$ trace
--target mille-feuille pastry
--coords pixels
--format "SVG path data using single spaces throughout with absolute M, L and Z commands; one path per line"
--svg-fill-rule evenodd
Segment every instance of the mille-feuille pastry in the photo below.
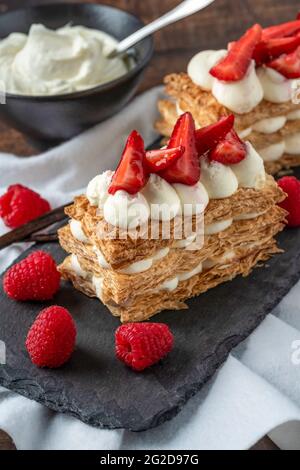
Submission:
M 202 51 L 192 58 L 188 66 L 187 73 L 175 73 L 165 77 L 166 91 L 170 98 L 159 102 L 161 118 L 156 124 L 157 131 L 169 138 L 178 116 L 183 112 L 189 111 L 193 114 L 198 128 L 214 123 L 223 116 L 234 113 L 235 117 L 235 128 L 242 139 L 247 138 L 263 158 L 268 172 L 274 174 L 280 170 L 300 165 L 300 80 L 300 45 L 300 20 L 263 29 L 258 25 L 253 26 L 241 39 L 228 45 L 228 50 Z
M 59 268 L 64 279 L 72 281 L 75 288 L 92 297 L 97 297 L 106 305 L 113 315 L 120 317 L 122 322 L 143 321 L 163 310 L 187 308 L 185 301 L 239 275 L 247 276 L 256 265 L 279 252 L 274 236 L 283 229 L 286 212 L 276 204 L 285 199 L 285 195 L 271 176 L 266 175 L 262 160 L 251 144 L 241 141 L 233 129 L 234 115 L 221 119 L 218 123 L 196 131 L 194 121 L 190 113 L 186 113 L 178 119 L 167 148 L 146 153 L 142 139 L 135 130 L 129 137 L 119 165 L 115 172 L 109 171 L 95 177 L 89 184 L 85 195 L 75 198 L 74 204 L 65 209 L 71 222 L 59 231 L 60 244 L 70 254 Z M 188 220 L 190 230 L 181 230 Z

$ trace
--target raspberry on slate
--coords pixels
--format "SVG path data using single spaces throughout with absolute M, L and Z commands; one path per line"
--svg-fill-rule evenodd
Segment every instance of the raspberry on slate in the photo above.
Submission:
M 38 217 L 51 210 L 50 204 L 37 193 L 34 191 L 26 187 L 19 184 L 11 185 L 7 190 L 7 192 L 0 197 L 0 216 L 3 220 L 6 226 L 10 228 L 16 228 Z
M 287 227 L 300 227 L 300 181 L 295 177 L 289 176 L 281 178 L 278 182 L 278 184 L 283 191 L 287 194 L 287 198 L 278 205 L 290 213 L 287 218 Z
M 3 282 L 4 291 L 9 297 L 15 300 L 22 301 L 30 300 L 35 301 L 42 301 L 51 299 L 58 290 L 60 283 L 60 273 L 58 272 L 56 264 L 54 260 L 48 253 L 41 251 L 36 251 L 18 263 L 12 266 L 5 274 Z
M 36 366 L 41 367 L 57 368 L 67 362 L 71 356 L 75 348 L 76 332 L 76 327 L 72 317 L 68 310 L 59 306 L 51 306 L 41 311 L 29 331 L 27 336 L 25 345 L 32 361 Z
M 116 356 L 121 361 L 136 371 L 141 371 L 151 366 L 167 355 L 173 349 L 174 337 L 167 325 L 160 323 L 131 323 L 122 325 L 116 330 L 115 337 Z

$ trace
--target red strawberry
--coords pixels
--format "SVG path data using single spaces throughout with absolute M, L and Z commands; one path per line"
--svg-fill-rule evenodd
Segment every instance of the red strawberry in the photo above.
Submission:
M 261 40 L 262 30 L 260 25 L 257 24 L 247 31 L 243 37 L 231 45 L 230 49 L 226 57 L 210 70 L 210 74 L 219 80 L 228 81 L 240 81 L 246 74 L 251 62 L 254 49 Z
M 285 77 L 289 79 L 295 79 L 300 78 L 300 46 L 293 53 L 287 54 L 281 56 L 273 60 L 266 65 L 280 73 Z
M 227 117 L 223 117 L 216 123 L 197 130 L 196 131 L 196 144 L 199 156 L 203 155 L 208 151 L 214 148 L 220 141 L 224 139 L 229 132 L 233 129 L 234 123 L 234 115 L 230 115 Z
M 172 149 L 181 146 L 185 148 L 183 155 L 164 171 L 160 172 L 160 176 L 170 183 L 180 183 L 188 185 L 194 185 L 200 180 L 200 168 L 197 149 L 196 150 L 195 129 L 195 124 L 192 116 L 190 113 L 186 113 L 180 116 L 175 126 L 169 142 L 168 149 Z
M 300 227 L 300 181 L 296 178 L 291 176 L 282 177 L 278 182 L 279 187 L 287 194 L 287 198 L 278 205 L 286 210 L 289 214 L 287 219 L 288 223 L 287 222 L 288 227 Z
M 15 300 L 22 301 L 30 300 L 37 301 L 42 301 L 51 299 L 58 290 L 60 283 L 60 275 L 57 269 L 55 261 L 48 253 L 41 251 L 35 251 L 26 258 L 11 267 L 6 273 L 4 277 L 3 284 L 4 290 L 9 297 Z
M 145 156 L 146 154 L 143 140 L 137 131 L 133 131 L 129 136 L 119 164 L 115 172 L 108 190 L 109 193 L 113 195 L 119 190 L 123 190 L 131 194 L 135 194 L 141 190 L 145 185 L 147 181 L 147 175 L 145 165 Z
M 267 40 L 275 38 L 280 38 L 292 36 L 296 34 L 298 32 L 300 32 L 300 22 L 298 17 L 297 20 L 273 26 L 263 29 L 262 34 L 262 38 L 263 40 Z
M 76 327 L 72 317 L 68 310 L 59 306 L 51 306 L 41 311 L 29 331 L 27 336 L 25 345 L 32 361 L 36 366 L 41 367 L 57 368 L 67 362 L 71 356 L 75 348 L 76 332 Z
M 156 173 L 165 169 L 172 165 L 176 160 L 182 156 L 185 150 L 186 149 L 182 146 L 172 149 L 165 149 L 146 151 L 146 165 L 150 173 Z
M 240 162 L 245 159 L 247 152 L 246 148 L 246 144 L 240 139 L 236 132 L 232 129 L 230 133 L 227 134 L 226 138 L 219 143 L 209 154 L 209 159 L 227 165 L 236 164 Z
M 19 184 L 15 184 L 10 186 L 5 194 L 0 197 L 0 216 L 8 227 L 12 228 L 16 228 L 38 217 L 51 210 L 49 203 L 33 190 Z
M 115 334 L 116 354 L 117 358 L 136 371 L 141 371 L 151 366 L 156 363 L 168 354 L 173 348 L 174 339 L 172 334 L 167 325 L 160 323 L 130 323 L 120 326 L 117 330 Z
M 284 38 L 278 38 L 272 39 L 265 41 L 260 42 L 257 46 L 254 52 L 253 57 L 257 64 L 257 65 L 261 65 L 284 54 L 290 53 L 294 51 L 300 44 L 300 33 L 296 36 Z

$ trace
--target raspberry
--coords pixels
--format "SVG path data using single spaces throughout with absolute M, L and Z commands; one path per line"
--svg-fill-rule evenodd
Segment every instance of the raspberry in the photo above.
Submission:
M 172 334 L 167 325 L 160 323 L 130 323 L 121 326 L 117 329 L 115 334 L 116 352 L 117 358 L 136 371 L 141 371 L 150 366 L 156 363 L 171 351 L 173 347 L 174 339 Z
M 9 187 L 6 193 L 0 197 L 0 217 L 3 218 L 5 225 L 11 228 L 16 228 L 38 217 L 51 210 L 49 203 L 33 190 L 19 184 L 16 184 Z
M 300 227 L 300 182 L 297 178 L 288 176 L 281 178 L 278 182 L 279 187 L 289 196 L 283 201 L 278 205 L 290 213 L 287 218 L 288 224 L 287 222 L 288 227 Z
M 71 356 L 75 348 L 76 332 L 76 327 L 72 317 L 68 310 L 59 306 L 51 306 L 41 311 L 30 329 L 27 336 L 25 345 L 32 361 L 36 366 L 41 367 L 57 368 L 67 362 Z
M 60 273 L 58 272 L 56 264 L 54 260 L 48 253 L 41 251 L 36 251 L 23 260 L 11 267 L 6 273 L 4 277 L 3 284 L 4 290 L 9 297 L 15 300 L 23 301 L 27 300 L 42 301 L 51 299 L 58 290 L 60 283 Z

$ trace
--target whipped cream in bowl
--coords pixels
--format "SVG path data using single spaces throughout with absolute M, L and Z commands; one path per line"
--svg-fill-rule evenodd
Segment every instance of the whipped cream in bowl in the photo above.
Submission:
M 105 52 L 117 44 L 116 40 L 104 32 L 80 26 L 73 26 L 67 25 L 56 30 L 51 30 L 40 24 L 33 24 L 27 34 L 12 34 L 0 41 L 0 74 L 8 93 L 27 95 L 54 95 L 70 93 L 87 89 L 103 84 L 118 78 L 127 73 L 131 66 L 121 58 L 108 59 Z
M 150 61 L 153 53 L 153 40 L 150 36 L 144 39 L 128 52 L 125 59 L 121 58 L 109 59 L 105 56 L 107 46 L 114 44 L 143 26 L 142 22 L 133 15 L 118 9 L 97 4 L 81 3 L 68 4 L 58 3 L 38 6 L 28 6 L 0 15 L 0 30 L 2 34 L 0 41 L 0 79 L 2 83 L 1 92 L 5 86 L 7 106 L 2 106 L 3 118 L 32 138 L 47 141 L 52 146 L 69 139 L 117 113 L 125 106 L 134 94 L 139 84 L 140 77 Z

